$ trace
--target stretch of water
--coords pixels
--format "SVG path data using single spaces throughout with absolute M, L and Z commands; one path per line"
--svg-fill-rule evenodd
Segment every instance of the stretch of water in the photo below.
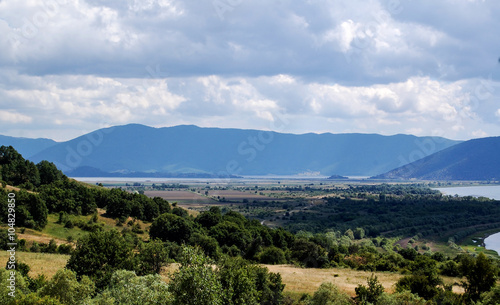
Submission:
M 500 186 L 472 186 L 468 187 L 460 187 L 440 188 L 436 189 L 444 194 L 449 195 L 470 196 L 479 197 L 481 196 L 497 200 L 500 200 Z M 500 232 L 495 234 L 491 235 L 484 239 L 485 248 L 488 249 L 493 250 L 500 254 Z
M 493 199 L 500 200 L 500 185 L 496 185 L 494 186 L 478 186 L 458 187 L 440 188 L 436 188 L 442 193 L 448 195 L 470 196 L 479 197 L 481 196 Z

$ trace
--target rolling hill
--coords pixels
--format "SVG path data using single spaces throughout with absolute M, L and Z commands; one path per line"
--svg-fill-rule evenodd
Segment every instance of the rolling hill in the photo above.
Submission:
M 0 135 L 0 145 L 11 146 L 15 147 L 18 152 L 25 157 L 28 158 L 40 152 L 45 149 L 58 143 L 50 139 L 46 139 L 42 138 L 34 139 L 29 138 L 13 137 Z
M 190 125 L 160 128 L 155 128 L 134 124 L 98 130 L 66 142 L 57 143 L 30 157 L 35 163 L 45 159 L 53 162 L 68 175 L 73 171 L 78 171 L 80 176 L 86 172 L 132 175 L 136 173 L 180 173 L 234 175 L 293 175 L 306 172 L 319 172 L 323 175 L 370 176 L 380 174 L 407 163 L 415 151 L 420 152 L 424 156 L 454 145 L 459 142 L 441 138 L 421 137 L 406 135 L 385 136 L 374 134 L 304 134 L 300 135 L 252 130 L 209 128 L 202 128 Z
M 378 179 L 407 179 L 432 180 L 500 180 L 500 137 L 485 138 L 469 140 L 443 150 L 414 162 L 390 171 L 384 174 L 374 177 Z

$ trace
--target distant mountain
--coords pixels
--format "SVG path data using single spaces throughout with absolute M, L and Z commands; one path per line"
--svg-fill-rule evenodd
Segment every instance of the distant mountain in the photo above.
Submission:
M 485 138 L 470 140 L 456 145 L 409 164 L 390 171 L 387 173 L 374 177 L 382 179 L 408 179 L 433 180 L 500 180 L 500 137 Z
M 58 143 L 49 139 L 40 138 L 36 139 L 6 136 L 0 135 L 0 146 L 4 145 L 7 146 L 13 146 L 24 158 L 28 159 L 32 156 Z
M 182 173 L 226 175 L 292 175 L 305 172 L 319 172 L 323 175 L 362 176 L 371 176 L 383 173 L 407 163 L 416 156 L 424 156 L 459 143 L 445 138 L 419 137 L 408 135 L 385 136 L 373 134 L 288 134 L 255 130 L 204 128 L 193 126 L 180 126 L 161 128 L 155 128 L 134 124 L 98 130 L 66 142 L 58 143 L 42 151 L 31 158 L 35 162 L 46 160 L 53 162 L 66 173 L 78 170 L 79 167 L 89 167 L 103 172 L 127 174 L 133 172 L 154 173 Z

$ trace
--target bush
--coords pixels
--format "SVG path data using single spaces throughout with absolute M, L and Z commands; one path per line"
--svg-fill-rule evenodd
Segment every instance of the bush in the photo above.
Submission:
M 168 286 L 159 275 L 137 276 L 133 271 L 119 270 L 112 275 L 108 288 L 105 290 L 94 299 L 89 302 L 90 305 L 114 304 L 127 305 L 148 305 L 163 304 L 167 305 L 172 303 L 172 295 L 168 290 Z
M 94 283 L 89 278 L 84 276 L 79 283 L 76 277 L 76 273 L 67 269 L 60 269 L 46 285 L 42 287 L 38 293 L 41 296 L 49 296 L 58 299 L 61 303 L 69 305 L 75 305 L 83 303 L 86 300 L 90 299 L 95 289 Z
M 338 287 L 331 283 L 327 282 L 328 283 L 322 283 L 316 292 L 315 292 L 310 301 L 310 305 L 349 305 L 354 303 L 350 297 L 345 293 L 339 290 Z
M 263 252 L 259 254 L 259 261 L 264 264 L 283 264 L 287 263 L 285 254 L 283 250 L 279 248 L 272 246 L 271 247 L 265 248 Z

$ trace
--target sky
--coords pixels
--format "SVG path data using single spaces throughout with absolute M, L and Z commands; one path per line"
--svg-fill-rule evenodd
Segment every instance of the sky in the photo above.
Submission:
M 0 0 L 0 134 L 19 137 L 46 138 L 63 141 L 103 127 L 136 123 L 159 127 L 189 124 L 206 127 L 257 129 L 291 133 L 348 133 L 411 134 L 419 136 L 440 136 L 458 140 L 500 135 L 500 1 L 492 0 L 300 0 L 37 0 Z

